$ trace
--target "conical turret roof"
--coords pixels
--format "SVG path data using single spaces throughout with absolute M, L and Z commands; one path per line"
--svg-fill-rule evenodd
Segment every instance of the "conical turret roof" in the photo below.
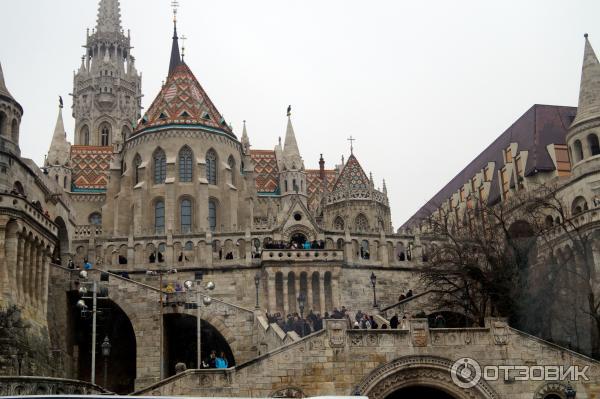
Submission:
M 285 165 L 287 169 L 295 169 L 295 170 L 304 168 L 303 162 L 300 154 L 290 116 L 288 115 L 287 125 L 282 157 Z
M 136 128 L 138 132 L 167 125 L 190 126 L 199 126 L 220 131 L 234 138 L 235 136 L 198 81 L 187 65 L 183 62 L 176 66 L 159 93 Z
M 332 191 L 345 190 L 347 186 L 351 189 L 368 189 L 371 184 L 369 179 L 354 154 L 351 154 L 348 159 L 335 183 Z
M 53 136 L 46 160 L 46 165 L 64 165 L 68 163 L 70 152 L 70 144 L 66 138 L 66 132 L 64 126 L 62 112 L 62 107 L 59 107 L 59 111 Z
M 7 100 L 12 101 L 20 110 L 22 114 L 23 110 L 20 104 L 19 104 L 8 90 L 6 86 L 2 68 L 1 63 L 0 64 L 0 97 L 4 97 Z
M 578 108 L 576 117 L 572 125 L 574 125 L 595 117 L 600 117 L 600 64 L 586 33 L 585 38 L 585 45 L 580 88 Z

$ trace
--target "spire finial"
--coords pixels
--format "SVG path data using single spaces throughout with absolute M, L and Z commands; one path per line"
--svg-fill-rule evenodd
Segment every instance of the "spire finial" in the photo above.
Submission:
M 291 115 L 291 109 L 292 109 L 291 105 L 288 105 L 287 112 L 287 117 L 290 117 Z
M 62 96 L 59 95 L 59 108 L 62 109 L 64 105 L 63 106 L 63 101 Z
M 185 42 L 187 39 L 188 38 L 184 35 L 181 36 L 182 46 L 182 51 L 181 56 L 182 62 L 184 61 L 185 51 Z
M 179 3 L 178 0 L 172 0 L 171 5 L 171 6 L 173 10 L 173 21 L 176 25 L 177 17 L 177 12 L 179 7 Z
M 584 39 L 585 37 L 587 40 L 588 36 L 588 33 L 585 33 L 584 35 Z
M 353 141 L 356 141 L 356 139 L 355 139 L 351 136 L 346 140 L 350 141 L 350 146 L 351 156 L 353 153 Z

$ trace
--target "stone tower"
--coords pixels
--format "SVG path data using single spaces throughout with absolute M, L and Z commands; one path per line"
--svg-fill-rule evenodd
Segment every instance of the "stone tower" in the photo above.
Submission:
M 307 203 L 307 196 L 306 173 L 303 160 L 300 154 L 292 124 L 290 113 L 288 111 L 288 118 L 283 150 L 279 149 L 281 151 L 280 172 L 280 184 L 282 203 L 282 210 L 285 211 L 290 207 L 292 197 L 297 196 L 306 207 Z
M 20 156 L 19 137 L 19 129 L 21 120 L 23 113 L 23 109 L 7 89 L 1 65 L 0 66 L 0 189 L 5 190 L 12 190 L 12 184 L 10 173 L 11 167 L 14 163 L 13 159 Z
M 132 131 L 141 114 L 141 76 L 135 68 L 135 59 L 131 54 L 130 35 L 125 35 L 121 26 L 119 0 L 100 0 L 97 25 L 90 35 L 88 30 L 86 45 L 86 54 L 82 59 L 81 65 L 74 77 L 73 102 L 73 115 L 75 121 L 74 145 L 108 146 L 122 144 Z

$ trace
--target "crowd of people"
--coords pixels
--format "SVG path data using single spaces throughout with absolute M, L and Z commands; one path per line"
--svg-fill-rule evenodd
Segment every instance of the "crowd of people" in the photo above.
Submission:
M 325 249 L 325 242 L 322 240 L 306 241 L 303 243 L 291 240 L 290 242 L 284 241 L 271 241 L 264 244 L 264 249 L 302 249 L 306 250 L 317 249 Z
M 220 351 L 217 357 L 217 350 L 211 350 L 209 357 L 205 360 L 202 361 L 202 368 L 209 369 L 207 368 L 220 369 L 229 368 L 228 362 L 229 363 L 224 351 Z

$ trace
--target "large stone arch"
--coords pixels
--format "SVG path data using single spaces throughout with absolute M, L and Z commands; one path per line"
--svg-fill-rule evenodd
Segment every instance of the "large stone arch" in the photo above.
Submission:
M 396 359 L 375 369 L 364 378 L 355 388 L 352 393 L 367 396 L 371 399 L 383 399 L 400 389 L 415 386 L 429 387 L 443 391 L 459 399 L 499 399 L 500 397 L 487 383 L 481 380 L 473 387 L 468 389 L 463 389 L 454 384 L 451 373 L 453 362 L 444 358 L 429 356 L 404 356 Z

